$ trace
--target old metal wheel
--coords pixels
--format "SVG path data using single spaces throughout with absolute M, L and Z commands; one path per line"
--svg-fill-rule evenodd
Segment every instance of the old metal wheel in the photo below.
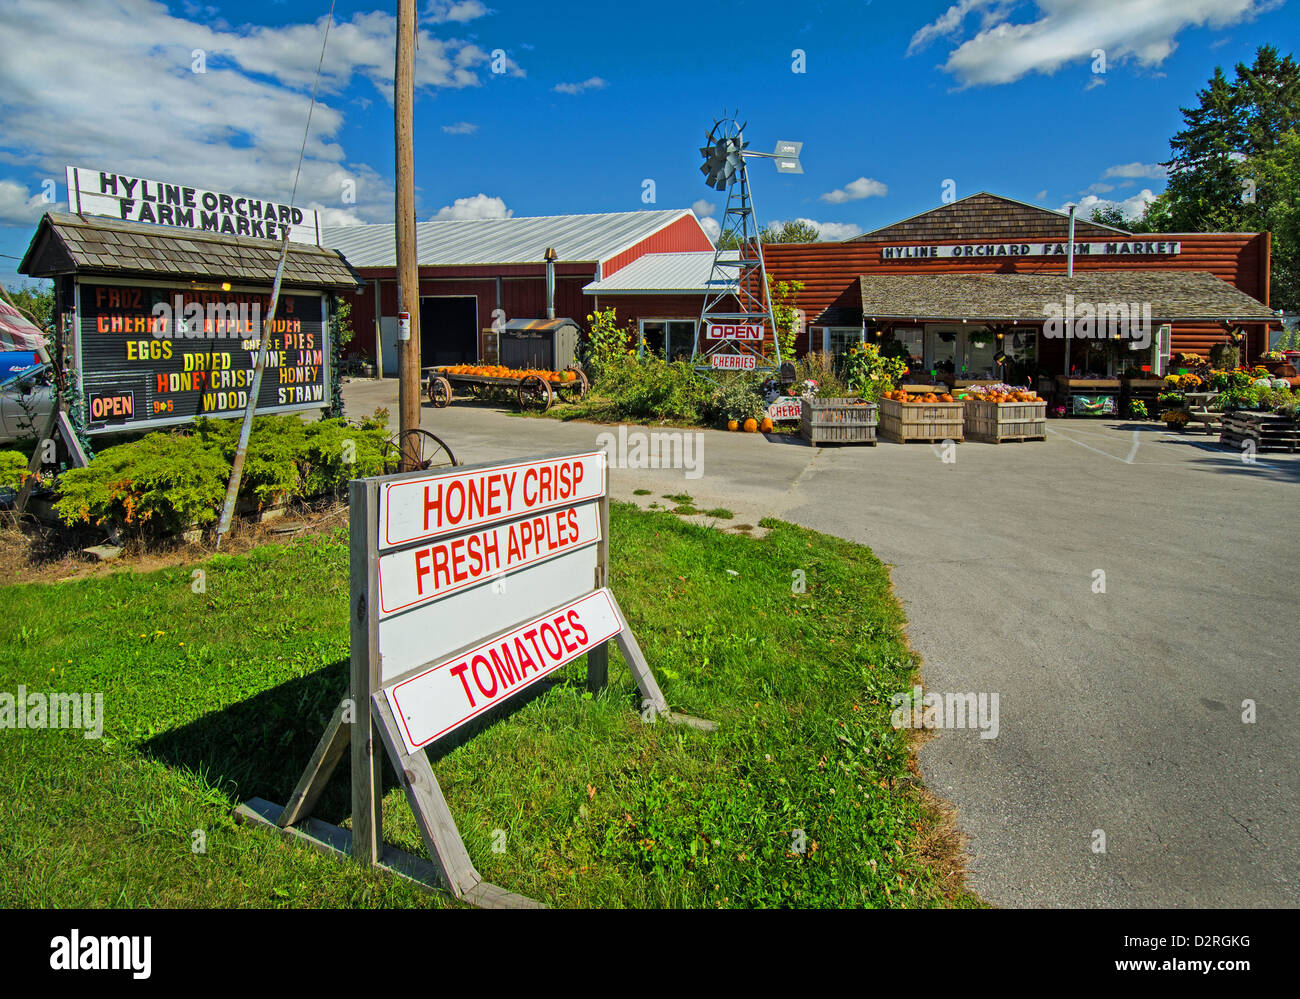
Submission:
M 384 474 L 392 474 L 402 470 L 402 452 L 408 447 L 413 450 L 416 460 L 414 470 L 427 471 L 453 467 L 458 464 L 451 450 L 440 438 L 428 431 L 421 429 L 412 429 L 391 436 L 386 445 L 384 461 Z
M 427 396 L 431 404 L 436 408 L 445 408 L 451 404 L 453 393 L 451 385 L 447 379 L 440 376 L 435 376 L 430 379 L 427 389 Z
M 557 383 L 556 394 L 564 401 L 569 402 L 576 401 L 584 396 L 590 388 L 590 384 L 584 372 L 579 368 L 571 366 L 564 370 L 574 372 L 578 377 L 573 381 Z
M 553 401 L 554 396 L 550 384 L 544 379 L 534 374 L 521 379 L 517 391 L 518 403 L 522 409 L 536 408 L 544 412 L 549 408 Z

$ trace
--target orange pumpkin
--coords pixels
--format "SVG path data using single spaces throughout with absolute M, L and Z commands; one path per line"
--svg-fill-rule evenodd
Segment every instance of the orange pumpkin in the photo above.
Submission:
M 772 431 L 773 427 L 773 423 L 771 419 L 765 416 L 761 421 L 759 425 L 760 430 L 765 433 Z
M 748 418 L 744 422 L 743 428 L 745 432 L 750 433 L 756 432 L 758 428 L 758 424 L 756 420 L 752 418 Z
M 733 419 L 728 421 L 727 426 L 728 431 L 737 431 L 739 427 L 738 421 Z

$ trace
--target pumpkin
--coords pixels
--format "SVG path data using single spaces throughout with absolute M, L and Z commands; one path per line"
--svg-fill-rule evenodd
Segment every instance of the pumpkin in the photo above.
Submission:
M 773 427 L 773 421 L 768 417 L 764 417 L 759 424 L 759 429 L 765 433 L 772 431 Z
M 727 426 L 728 431 L 737 431 L 739 426 L 738 420 L 733 419 L 728 421 Z
M 757 431 L 758 425 L 756 420 L 752 418 L 749 418 L 744 421 L 743 428 L 745 433 L 752 433 Z

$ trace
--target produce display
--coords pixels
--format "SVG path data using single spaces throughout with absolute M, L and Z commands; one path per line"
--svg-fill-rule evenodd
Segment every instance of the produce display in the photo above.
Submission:
M 434 369 L 440 373 L 471 376 L 520 380 L 526 378 L 535 377 L 554 384 L 561 384 L 576 381 L 578 377 L 576 372 L 569 370 L 559 372 L 539 369 L 514 369 L 498 365 L 481 365 L 462 364 L 442 366 Z
M 908 404 L 931 404 L 939 402 L 952 402 L 956 401 L 955 397 L 948 393 L 939 394 L 933 393 L 911 393 L 901 389 L 883 393 L 881 397 Z
M 1036 392 L 1027 388 L 1019 388 L 1000 383 L 990 385 L 974 386 L 961 390 L 960 396 L 991 402 L 1004 403 L 1030 403 L 1043 401 Z

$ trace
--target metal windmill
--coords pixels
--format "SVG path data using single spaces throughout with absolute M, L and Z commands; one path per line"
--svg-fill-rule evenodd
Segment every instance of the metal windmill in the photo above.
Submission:
M 742 133 L 746 125 L 725 114 L 715 122 L 699 152 L 706 159 L 700 168 L 709 188 L 727 191 L 727 202 L 701 313 L 700 334 L 696 339 L 692 362 L 700 371 L 748 370 L 771 371 L 781 364 L 779 343 L 745 160 L 754 157 L 775 159 L 778 173 L 803 173 L 798 157 L 803 143 L 779 141 L 773 154 L 750 151 Z M 762 352 L 768 334 L 772 338 L 774 358 L 770 359 Z

